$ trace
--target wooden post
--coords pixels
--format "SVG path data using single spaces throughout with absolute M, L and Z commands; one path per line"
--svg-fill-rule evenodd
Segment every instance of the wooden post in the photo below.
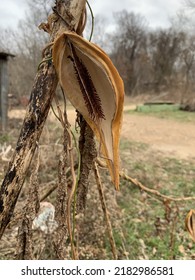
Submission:
M 7 127 L 7 120 L 8 102 L 8 70 L 7 59 L 8 55 L 6 54 L 0 53 L 0 126 L 3 132 L 4 131 L 5 131 Z

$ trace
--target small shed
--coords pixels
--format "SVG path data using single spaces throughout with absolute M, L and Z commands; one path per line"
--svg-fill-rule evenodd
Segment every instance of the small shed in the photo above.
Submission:
M 0 130 L 1 130 L 5 131 L 7 127 L 7 123 L 8 105 L 8 84 L 9 86 L 8 79 L 8 58 L 10 57 L 14 57 L 14 55 L 12 54 L 0 51 Z

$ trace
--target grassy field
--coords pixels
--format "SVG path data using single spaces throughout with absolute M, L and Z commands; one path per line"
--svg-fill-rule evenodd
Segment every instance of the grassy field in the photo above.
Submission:
M 153 116 L 158 118 L 167 119 L 171 119 L 184 122 L 195 122 L 195 114 L 194 112 L 190 112 L 179 110 L 177 105 L 160 105 L 146 106 L 142 105 L 144 106 L 138 106 L 136 110 L 129 110 L 125 112 L 129 114 L 142 115 L 146 115 Z
M 185 218 L 189 210 L 194 207 L 195 202 L 193 200 L 188 202 L 177 202 L 169 200 L 162 200 L 148 192 L 143 192 L 138 188 L 127 182 L 122 181 L 121 192 L 118 202 L 124 214 L 123 227 L 125 248 L 128 253 L 128 258 L 133 259 L 195 259 L 195 246 L 191 240 L 185 228 Z M 161 157 L 160 154 L 151 155 L 149 148 L 145 144 L 128 142 L 123 140 L 121 144 L 121 151 L 123 159 L 124 168 L 131 177 L 136 178 L 143 184 L 148 187 L 156 190 L 165 195 L 175 198 L 193 196 L 194 192 L 195 161 L 187 161 L 174 158 Z
M 148 192 L 143 192 L 138 188 L 124 181 L 123 180 L 121 189 L 122 193 L 118 201 L 124 212 L 124 222 L 123 226 L 125 238 L 125 242 L 126 250 L 130 259 L 195 259 L 195 246 L 185 229 L 185 218 L 189 210 L 195 208 L 195 200 L 177 202 L 170 200 L 163 201 Z M 152 153 L 150 147 L 144 143 L 123 140 L 121 143 L 121 152 L 123 160 L 124 168 L 131 177 L 136 178 L 143 184 L 148 187 L 156 190 L 165 195 L 176 198 L 194 196 L 195 192 L 194 182 L 195 174 L 195 159 L 185 160 L 165 156 L 159 152 Z M 195 114 L 179 110 L 174 106 L 164 106 L 142 106 L 137 108 L 137 110 L 130 110 L 126 112 L 128 114 L 153 116 L 154 117 L 173 120 L 180 122 L 195 122 Z

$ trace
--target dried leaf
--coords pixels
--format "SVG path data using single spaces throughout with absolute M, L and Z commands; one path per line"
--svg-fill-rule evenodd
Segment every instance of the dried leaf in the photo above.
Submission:
M 184 255 L 186 254 L 185 249 L 183 245 L 179 245 L 179 247 L 178 248 L 180 253 Z
M 190 235 L 195 242 L 195 210 L 193 209 L 191 209 L 187 215 L 186 218 L 185 222 L 186 226 L 187 229 Z
M 124 89 L 123 82 L 112 62 L 105 52 L 96 45 L 84 39 L 75 33 L 71 32 L 65 32 L 58 37 L 54 43 L 53 50 L 53 59 L 54 65 L 58 74 L 60 83 L 67 97 L 75 108 L 81 113 L 96 135 L 100 143 L 102 153 L 106 160 L 111 176 L 112 180 L 115 185 L 116 189 L 119 189 L 119 141 L 122 118 L 124 95 Z

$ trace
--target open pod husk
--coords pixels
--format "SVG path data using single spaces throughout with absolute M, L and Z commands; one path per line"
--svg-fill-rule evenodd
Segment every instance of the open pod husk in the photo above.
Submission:
M 186 228 L 188 231 L 194 242 L 195 242 L 195 209 L 191 209 L 187 215 L 185 221 Z
M 82 115 L 91 128 L 93 130 L 99 141 L 103 156 L 106 160 L 112 180 L 117 190 L 119 189 L 119 145 L 120 131 L 122 122 L 122 118 L 124 98 L 124 88 L 122 79 L 110 59 L 105 52 L 96 45 L 90 42 L 73 32 L 64 32 L 55 40 L 53 48 L 53 62 L 58 74 L 60 84 L 63 89 L 65 94 L 72 104 Z

